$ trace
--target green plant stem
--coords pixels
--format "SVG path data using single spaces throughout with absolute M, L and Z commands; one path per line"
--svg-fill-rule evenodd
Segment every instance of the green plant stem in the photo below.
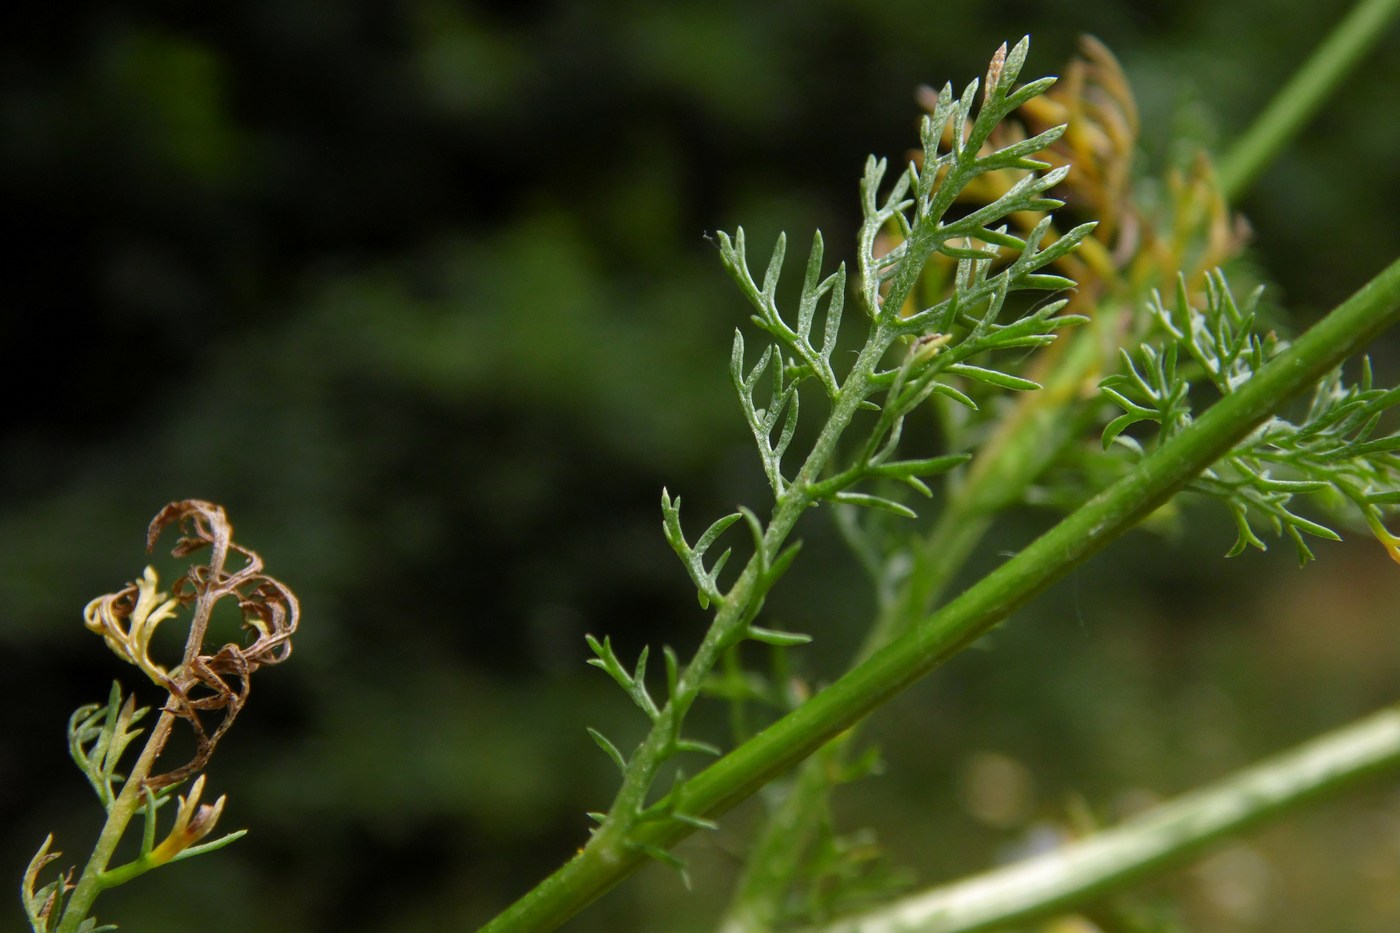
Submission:
M 745 862 L 745 869 L 730 907 L 718 933 L 746 933 L 775 929 L 781 904 L 810 847 L 815 843 L 822 819 L 828 812 L 827 804 L 834 781 L 831 772 L 844 769 L 853 734 L 849 733 L 825 745 L 805 761 L 795 774 L 780 805 L 770 813 Z
M 1092 406 L 1077 405 L 1086 384 L 1093 385 L 1104 367 L 1104 331 L 1115 331 L 1120 314 L 1107 302 L 1096 312 L 1093 324 L 1075 330 L 1063 351 L 1055 354 L 1041 390 L 1026 394 L 978 453 L 930 531 L 910 548 L 911 567 L 894 594 L 880 606 L 879 614 L 852 662 L 860 663 L 930 614 L 992 525 L 996 513 L 1021 497 L 1066 444 L 1083 435 L 1085 421 L 1093 418 Z M 803 762 L 751 847 L 724 929 L 729 933 L 770 929 L 801 866 L 801 852 L 783 851 L 810 844 L 828 810 L 827 803 L 846 759 L 856 747 L 854 726 L 839 743 L 830 744 Z M 778 876 L 779 866 L 790 872 L 785 880 Z
M 107 871 L 107 867 L 132 818 L 145 803 L 145 783 L 168 740 L 177 716 L 168 706 L 163 708 L 140 755 L 123 783 L 121 791 L 108 809 L 106 821 L 64 912 L 56 933 L 77 933 L 82 922 L 89 917 L 95 900 L 103 891 L 136 875 L 126 872 L 115 875 Z M 203 587 L 197 597 L 182 662 L 186 670 L 198 653 L 219 595 L 209 587 Z M 227 557 L 228 541 L 223 537 L 211 542 L 209 581 L 217 581 L 221 577 Z
M 806 849 L 818 838 L 818 827 L 828 812 L 828 801 L 851 754 L 856 748 L 857 726 L 853 727 L 803 761 L 751 846 L 721 933 L 755 933 L 773 928 L 777 914 L 801 868 Z M 914 608 L 932 605 L 949 585 L 991 525 L 991 515 L 966 516 L 954 503 L 942 513 L 928 536 L 914 546 L 913 566 L 896 599 L 882 609 L 853 661 L 856 665 L 890 642 L 927 611 L 915 612 Z
M 963 486 L 954 492 L 934 528 L 912 550 L 913 566 L 896 595 L 882 610 L 855 659 L 863 660 L 930 611 L 992 524 L 992 513 L 1021 497 L 1066 437 L 1065 402 L 1101 373 L 1105 331 L 1112 331 L 1119 316 L 1109 314 L 1114 302 L 1101 301 L 1094 325 L 1072 335 L 1069 347 L 1041 391 L 1024 397 L 973 462 Z M 1328 37 L 1225 156 L 1218 174 L 1228 200 L 1237 201 L 1252 181 L 1316 112 L 1340 81 L 1368 53 L 1400 8 L 1400 0 L 1362 0 Z M 790 845 L 793 838 L 811 838 L 812 832 L 794 833 L 803 818 L 818 819 L 820 802 L 832 789 L 813 774 L 793 782 L 787 797 L 775 809 L 772 820 L 789 828 L 786 834 L 761 833 L 750 854 L 758 865 L 792 864 L 778 853 L 764 851 L 765 844 L 777 847 Z M 741 883 L 736 893 L 732 929 L 761 929 L 763 924 L 744 926 L 739 918 L 763 915 L 758 900 L 783 897 L 788 886 Z M 832 774 L 831 763 L 812 758 L 803 767 Z
M 873 629 L 857 660 L 863 660 L 928 615 L 964 566 L 1000 512 L 1022 500 L 1026 491 L 1067 446 L 1077 440 L 1094 417 L 1092 406 L 1078 405 L 1086 387 L 1094 385 L 1105 367 L 1104 334 L 1116 332 L 1120 312 L 1106 304 L 1095 312 L 1095 321 L 1069 336 L 1062 352 L 1053 355 L 1054 367 L 1045 377 L 1041 390 L 1024 394 L 1011 415 L 1004 419 L 977 453 L 962 484 L 950 492 L 949 503 L 931 531 L 912 550 L 913 564 L 893 611 L 885 613 Z
M 77 933 L 82 922 L 89 917 L 96 898 L 113 883 L 106 875 L 107 867 L 131 820 L 145 803 L 144 784 L 161 750 L 167 742 L 176 717 L 170 710 L 162 710 L 147 742 L 107 813 L 107 817 L 96 843 L 63 913 L 57 933 Z
M 711 816 L 722 814 L 978 638 L 1005 617 L 1155 510 L 1274 411 L 1400 319 L 1400 261 L 1394 262 L 1251 378 L 1110 488 L 1102 492 L 951 603 L 878 652 L 801 706 L 674 791 L 674 806 L 688 814 Z M 641 851 L 610 849 L 605 853 L 587 848 L 483 928 L 496 933 L 553 929 L 639 867 L 646 857 Z M 639 827 L 636 840 L 665 849 L 694 829 L 671 820 Z
M 770 561 L 780 552 L 801 515 L 814 503 L 809 491 L 836 451 L 837 443 L 869 392 L 870 376 L 895 338 L 889 329 L 873 324 L 871 336 L 837 397 L 831 413 L 811 453 L 777 503 L 759 546 L 730 590 L 703 641 L 677 681 L 676 689 L 626 768 L 621 787 L 604 822 L 587 845 L 585 853 L 599 853 L 607 862 L 623 857 L 661 765 L 673 756 L 680 723 L 701 691 L 704 681 L 728 649 L 739 640 L 742 628 L 750 622 L 755 601 L 762 600 L 761 579 Z
M 1020 498 L 1066 441 L 1079 436 L 1079 424 L 1066 423 L 1067 409 L 1091 415 L 1090 407 L 1073 405 L 1084 389 L 1101 375 L 1106 362 L 1104 333 L 1117 331 L 1119 302 L 1101 300 L 1093 324 L 1074 333 L 1055 360 L 1042 390 L 1025 396 L 980 451 L 931 531 L 911 548 L 912 567 L 892 597 L 882 599 L 878 617 L 854 661 L 862 661 L 930 612 L 991 526 L 994 513 Z M 770 815 L 766 828 L 756 837 L 726 920 L 726 931 L 763 930 L 771 926 L 800 868 L 800 857 L 784 850 L 813 840 L 842 759 L 856 744 L 845 740 L 807 759 Z M 1349 69 L 1364 56 L 1400 2 L 1362 2 L 1322 45 L 1226 159 L 1227 195 L 1236 200 L 1244 188 L 1312 114 Z M 782 879 L 774 869 L 781 865 L 790 874 Z
M 929 611 L 950 585 L 992 524 L 992 517 L 985 514 L 966 514 L 953 502 L 939 517 L 929 535 L 912 546 L 912 568 L 896 602 L 880 615 L 858 652 L 855 663 L 862 661 L 906 631 Z
M 1386 29 L 1400 11 L 1400 0 L 1361 0 L 1277 95 L 1244 135 L 1228 151 L 1219 166 L 1219 180 L 1228 200 L 1234 203 L 1265 167 L 1319 110 L 1341 82 L 1386 35 Z
M 1086 905 L 1183 864 L 1208 847 L 1378 773 L 1400 768 L 1400 707 L 1393 706 L 1151 810 L 1124 823 L 1035 858 L 893 902 L 879 909 L 820 927 L 821 933 L 891 933 L 916 929 L 923 933 L 973 933 L 1046 919 Z

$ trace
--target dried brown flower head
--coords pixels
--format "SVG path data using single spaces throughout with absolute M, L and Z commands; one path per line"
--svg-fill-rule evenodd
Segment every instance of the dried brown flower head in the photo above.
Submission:
M 159 536 L 172 525 L 182 532 L 171 553 L 180 558 L 208 549 L 208 561 L 194 565 L 173 584 L 170 597 L 157 591 L 156 573 L 148 566 L 141 578 L 119 591 L 91 601 L 84 611 L 85 624 L 103 637 L 111 649 L 169 692 L 166 710 L 189 723 L 196 741 L 196 752 L 188 763 L 148 779 L 146 785 L 155 789 L 179 782 L 204 768 L 215 747 L 248 699 L 251 674 L 261 666 L 279 663 L 291 655 L 291 638 L 299 621 L 299 602 L 289 587 L 264 572 L 260 555 L 234 542 L 232 528 L 222 507 L 205 501 L 192 499 L 169 503 L 152 519 L 147 532 L 147 551 L 152 551 Z M 159 623 L 177 616 L 177 607 L 193 607 L 183 657 L 179 665 L 169 669 L 149 657 L 150 641 Z M 214 605 L 227 598 L 235 599 L 251 641 L 245 645 L 227 643 L 210 653 L 204 645 Z

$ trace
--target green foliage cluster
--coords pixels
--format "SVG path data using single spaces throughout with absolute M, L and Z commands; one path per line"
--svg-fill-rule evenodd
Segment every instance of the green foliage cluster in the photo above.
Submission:
M 188 795 L 177 797 L 174 783 L 153 789 L 148 785 L 141 788 L 141 814 L 143 828 L 137 852 L 128 862 L 100 871 L 99 891 L 116 887 L 159 867 L 222 848 L 247 833 L 241 829 L 207 842 L 197 842 L 212 830 L 226 802 L 222 796 L 213 806 L 200 803 L 204 780 L 202 775 L 194 782 Z M 120 793 L 127 783 L 127 773 L 117 771 L 125 751 L 143 730 L 131 728 L 152 712 L 149 708 L 137 708 L 133 697 L 124 697 L 115 683 L 107 704 L 88 704 L 75 711 L 69 725 L 70 755 L 89 781 L 110 818 L 128 808 Z M 79 933 L 98 933 L 119 929 L 116 924 L 101 924 L 87 913 L 86 905 L 70 911 L 72 898 L 79 895 L 71 869 L 55 880 L 39 885 L 39 873 L 62 856 L 51 848 L 53 836 L 47 836 L 25 871 L 21 891 L 26 915 L 35 933 L 61 933 L 70 929 Z M 168 831 L 158 844 L 159 809 L 174 800 L 178 800 L 176 818 Z
M 662 497 L 666 534 L 694 582 L 702 607 L 714 606 L 715 618 L 695 655 L 683 667 L 666 648 L 667 691 L 660 705 L 645 691 L 645 651 L 630 674 L 606 642 L 588 641 L 597 657 L 590 662 L 610 673 L 653 723 L 637 751 L 627 755 L 595 729 L 589 733 L 623 772 L 623 785 L 590 844 L 604 852 L 637 844 L 656 856 L 657 847 L 628 838 L 635 828 L 648 821 L 672 819 L 699 826 L 713 825 L 680 807 L 674 794 L 648 807 L 650 790 L 662 765 L 682 751 L 718 752 L 717 748 L 681 736 L 684 719 L 723 657 L 746 639 L 784 648 L 810 639 L 754 625 L 768 593 L 797 555 L 787 541 L 800 515 L 822 502 L 880 508 L 911 516 L 915 513 L 893 499 L 851 488 L 864 481 L 894 479 L 929 494 L 922 477 L 946 472 L 967 460 L 965 453 L 913 460 L 893 459 L 906 417 L 940 391 L 974 407 L 972 400 L 948 382 L 953 375 L 1014 389 L 1036 388 L 1030 380 L 967 362 L 998 350 L 1042 346 L 1077 318 L 1056 316 L 1066 302 L 1052 302 L 1021 316 L 1001 320 L 1008 295 L 1065 288 L 1069 280 L 1040 271 L 1069 252 L 1094 226 L 1087 223 L 1042 249 L 1048 218 L 1024 240 L 1008 233 L 1004 220 L 1011 212 L 1051 210 L 1061 203 L 1043 195 L 1067 174 L 1028 157 L 1058 137 L 1062 129 L 984 155 L 980 150 L 998 122 L 1053 83 L 1048 78 L 1012 90 L 1030 45 L 1024 40 L 1008 53 L 1003 47 L 988 78 L 982 105 L 973 118 L 977 82 L 956 99 L 949 84 L 940 94 L 937 110 L 922 122 L 923 168 L 910 165 L 883 196 L 879 194 L 887 163 L 870 159 L 862 186 L 866 220 L 860 236 L 858 295 L 867 320 L 865 341 L 849 371 L 838 374 L 831 362 L 842 320 L 845 269 L 822 276 L 823 244 L 817 235 L 808 260 L 794 326 L 784 320 L 776 299 L 786 248 L 781 236 L 759 285 L 748 268 L 743 231 L 716 236 L 723 262 L 757 312 L 753 322 L 776 340 L 748 369 L 742 333 L 735 333 L 730 372 L 776 502 L 766 524 L 749 508 L 714 521 L 692 547 L 680 529 L 679 498 Z M 781 463 L 797 429 L 800 384 L 810 378 L 820 387 L 830 407 L 811 450 L 789 477 Z M 935 251 L 957 259 L 956 290 L 943 301 L 914 315 L 903 315 L 904 302 Z M 1032 173 L 992 204 L 950 222 L 947 216 L 965 185 L 982 173 L 1012 167 Z M 752 535 L 753 557 L 726 588 L 717 582 L 731 552 L 726 550 L 707 568 L 703 558 L 719 536 L 742 519 Z M 877 233 L 895 225 L 906 238 L 898 247 L 877 256 Z M 846 435 L 860 412 L 875 412 L 854 443 Z M 1017 257 L 993 273 L 996 246 L 1014 251 Z M 754 391 L 767 372 L 771 387 L 762 408 L 755 402 Z M 827 301 L 819 346 L 812 338 L 821 301 Z M 896 343 L 908 347 L 894 366 L 882 366 Z M 943 152 L 941 140 L 949 129 L 956 143 Z M 853 451 L 837 466 L 842 441 Z
M 933 75 L 973 75 L 1005 33 L 1004 10 L 880 1 L 789 6 L 700 3 L 565 5 L 551 12 L 426 0 L 395 6 L 292 2 L 221 9 L 216 29 L 170 10 L 94 7 L 15 17 L 0 37 L 10 68 L 0 87 L 1 162 L 16 230 L 0 345 L 44 361 L 46 379 L 9 367 L 10 418 L 0 440 L 0 646 L 6 655 L 0 818 L 13 879 L 46 831 L 71 846 L 92 833 L 90 799 L 55 730 L 77 702 L 105 692 L 98 639 L 74 638 L 74 599 L 126 578 L 130 526 L 168 496 L 195 493 L 231 503 L 312 608 L 298 663 L 280 671 L 211 776 L 254 839 L 105 894 L 103 914 L 150 933 L 186 930 L 196 909 L 212 930 L 472 928 L 578 847 L 617 774 L 582 731 L 592 725 L 627 753 L 649 723 L 589 666 L 585 632 L 605 634 L 627 676 L 650 643 L 644 687 L 658 705 L 667 698 L 661 644 L 690 656 L 698 614 L 655 530 L 655 490 L 683 490 L 689 539 L 744 501 L 763 524 L 769 500 L 722 376 L 734 295 L 699 231 L 744 220 L 751 250 L 783 229 L 828 231 L 819 279 L 830 279 L 863 215 L 846 182 L 872 148 L 902 167 L 912 87 Z M 1367 543 L 1315 547 L 1326 572 L 1294 576 L 1287 559 L 1214 560 L 1233 535 L 1200 512 L 1172 544 L 1149 537 L 1109 552 L 995 634 L 996 651 L 970 653 L 880 717 L 888 777 L 847 784 L 874 764 L 865 733 L 790 777 L 819 787 L 789 841 L 815 834 L 788 915 L 831 915 L 884 895 L 862 864 L 914 864 L 920 877 L 948 877 L 1045 828 L 1062 795 L 1107 801 L 1188 787 L 1390 698 L 1389 561 Z M 735 703 L 697 702 L 682 738 L 722 746 L 726 711 L 742 740 L 843 671 L 1029 541 L 1050 505 L 1071 509 L 1138 460 L 1122 443 L 1103 452 L 1097 431 L 1122 410 L 1090 390 L 1110 369 L 1023 366 L 1024 348 L 968 364 L 1038 382 L 1044 390 L 1014 392 L 956 373 L 904 424 L 895 463 L 981 451 L 975 461 L 913 484 L 868 472 L 855 488 L 962 532 L 953 538 L 884 509 L 824 502 L 801 522 L 804 548 L 749 629 L 811 633 L 801 651 L 747 642 L 724 654 L 701 691 Z M 1396 251 L 1394 127 L 1380 119 L 1397 62 L 1376 56 L 1232 203 L 1250 216 L 1255 252 L 1229 273 L 1307 320 L 1338 301 Z M 1093 0 L 1021 12 L 1041 63 L 1059 63 L 1086 30 L 1123 55 L 1143 108 L 1139 154 L 1154 159 L 1230 138 L 1300 65 L 1336 11 L 1188 2 L 1160 12 Z M 1362 796 L 1289 840 L 1250 851 L 1278 882 L 1256 916 L 1282 930 L 1384 919 L 1390 882 L 1378 843 L 1347 828 L 1395 811 L 1388 798 Z M 659 876 L 620 889 L 572 922 L 580 930 L 707 927 L 724 906 Z M 962 799 L 964 770 L 990 750 L 1012 755 L 1035 776 L 1032 805 L 1011 822 L 988 824 Z M 729 886 L 744 812 L 682 852 L 706 893 Z M 827 391 L 797 363 L 802 419 L 781 459 L 785 483 L 825 413 Z M 1075 361 L 1097 331 L 1111 352 L 1150 338 L 1121 332 L 1095 314 L 1045 349 Z M 1069 393 L 1098 403 L 1059 437 L 1036 432 L 1037 402 Z M 1202 927 L 1223 921 L 1211 869 L 1172 883 Z M 868 596 L 831 526 L 844 532 L 876 581 L 881 634 L 856 648 Z M 735 551 L 713 585 L 723 591 L 752 547 L 741 518 L 700 559 Z M 1344 532 L 1357 508 L 1297 498 L 1289 510 Z M 827 359 L 845 374 L 864 314 L 847 291 L 844 336 Z M 1082 316 L 1104 291 L 1080 270 L 1056 268 L 1082 284 L 1062 314 Z M 789 267 L 774 297 L 797 332 L 798 283 Z M 753 385 L 752 409 L 768 414 L 772 368 Z M 1090 220 L 1099 211 L 1077 194 L 1058 215 Z M 1373 349 L 1378 385 L 1395 371 L 1391 349 Z M 749 372 L 771 336 L 746 328 Z M 854 464 L 861 435 L 839 445 L 839 467 Z M 808 341 L 821 354 L 828 292 Z M 1211 388 L 1182 352 L 1178 362 L 1205 396 Z M 1181 501 L 1153 513 L 1151 527 L 1169 527 Z M 1123 432 L 1152 449 L 1148 423 Z M 1070 257 L 1092 259 L 1098 233 Z M 1146 193 L 1171 207 L 1171 186 Z
M 1386 530 L 1384 508 L 1396 503 L 1395 487 L 1400 480 L 1400 435 L 1374 436 L 1386 411 L 1400 399 L 1400 389 L 1374 388 L 1370 359 L 1366 359 L 1358 385 L 1347 385 L 1339 368 L 1317 385 L 1297 424 L 1276 415 L 1192 483 L 1191 489 L 1220 499 L 1229 509 L 1240 533 L 1227 556 L 1236 556 L 1249 547 L 1267 549 L 1250 520 L 1261 520 L 1277 534 L 1288 534 L 1302 564 L 1315 558 L 1303 535 L 1341 541 L 1335 530 L 1298 514 L 1289 507 L 1296 495 L 1315 495 L 1338 511 L 1349 505 L 1400 563 L 1397 539 Z M 1104 446 L 1119 440 L 1141 456 L 1145 448 L 1121 432 L 1138 421 L 1155 421 L 1164 440 L 1192 424 L 1192 383 L 1179 359 L 1190 359 L 1193 368 L 1221 397 L 1232 393 L 1286 345 L 1271 332 L 1258 332 L 1254 307 L 1259 293 L 1241 310 L 1220 272 L 1209 277 L 1205 309 L 1193 308 L 1182 284 L 1172 312 L 1156 297 L 1148 308 L 1160 324 L 1166 346 L 1142 344 L 1135 357 L 1123 350 L 1125 371 L 1104 379 L 1104 392 L 1125 411 L 1104 428 Z
M 1065 290 L 1077 283 L 1046 268 L 1067 261 L 1096 226 L 1084 222 L 1045 245 L 1061 201 L 1047 196 L 1071 171 L 1036 157 L 1062 138 L 1063 124 L 1031 135 L 993 132 L 1051 88 L 1053 78 L 1015 86 L 1030 42 L 996 52 L 983 85 L 974 82 L 958 97 L 945 85 L 920 126 L 922 150 L 883 195 L 887 163 L 872 157 L 865 168 L 854 292 L 867 319 L 864 336 L 847 371 L 831 365 L 840 337 L 846 268 L 823 276 L 823 237 L 813 239 L 793 326 L 786 321 L 777 298 L 787 241 L 781 235 L 760 280 L 749 269 L 743 231 L 715 236 L 722 260 L 756 312 L 751 322 L 775 341 L 750 369 L 741 332 L 734 338 L 730 373 L 775 501 L 766 523 L 748 507 L 715 521 L 692 546 L 682 533 L 678 500 L 662 492 L 665 534 L 714 618 L 696 653 L 685 664 L 666 646 L 666 693 L 659 704 L 645 687 L 647 648 L 629 672 L 608 642 L 588 635 L 594 665 L 608 672 L 652 723 L 649 733 L 630 754 L 591 728 L 589 733 L 622 772 L 622 787 L 579 855 L 488 925 L 487 930 L 552 928 L 632 870 L 639 855 L 659 859 L 684 872 L 686 864 L 667 847 L 694 829 L 717 830 L 713 817 L 803 757 L 800 777 L 777 791 L 721 928 L 729 932 L 805 928 L 903 929 L 904 905 L 874 908 L 869 919 L 838 917 L 889 886 L 835 831 L 827 798 L 847 780 L 854 723 L 924 672 L 971 644 L 1017 606 L 1185 488 L 1224 499 L 1240 530 L 1232 555 L 1263 545 L 1249 522 L 1260 517 L 1293 539 L 1302 562 L 1314 558 L 1301 535 L 1340 536 L 1289 508 L 1293 495 L 1323 493 L 1359 512 L 1394 556 L 1386 521 L 1398 499 L 1400 433 L 1373 436 L 1400 391 L 1374 389 L 1369 362 L 1356 389 L 1341 384 L 1339 362 L 1399 314 L 1400 262 L 1292 347 L 1256 328 L 1255 297 L 1241 309 L 1219 269 L 1205 271 L 1205 310 L 1194 308 L 1184 273 L 1179 273 L 1175 316 L 1154 295 L 1143 313 L 1162 330 L 1162 342 L 1115 354 L 1123 369 L 1099 380 L 1100 396 L 1060 395 L 1044 405 L 1034 449 L 1116 407 L 1125 412 L 1100 427 L 1106 457 L 1115 442 L 1133 455 L 1096 474 L 1102 484 L 1058 526 L 961 596 L 927 616 L 934 590 L 916 573 L 903 582 L 915 593 L 884 601 L 904 614 L 875 619 L 865 648 L 845 675 L 788 713 L 691 781 L 678 769 L 672 789 L 658 798 L 651 791 L 661 767 L 682 751 L 720 753 L 708 743 L 682 738 L 683 722 L 722 662 L 726 684 L 737 676 L 736 649 L 749 639 L 783 652 L 811 639 L 754 625 L 772 588 L 796 558 L 789 538 L 800 516 L 819 504 L 919 517 L 899 499 L 853 486 L 875 482 L 933 496 L 925 478 L 954 476 L 953 490 L 1017 479 L 1022 488 L 994 492 L 1002 503 L 1022 493 L 1052 461 L 1043 458 L 1009 471 L 957 476 L 983 449 L 910 460 L 897 457 L 906 418 L 940 395 L 954 409 L 982 410 L 961 385 L 1030 394 L 1044 387 L 1024 374 L 1067 326 L 1090 324 L 1091 315 L 1062 314 L 1070 300 L 1010 302 L 1022 292 Z M 1226 829 L 1200 819 L 1201 834 L 1181 833 L 1165 818 L 1143 822 L 1139 854 L 1107 871 L 1102 859 L 1067 881 L 1082 898 L 1138 865 L 1158 864 Z M 846 524 L 877 580 L 886 579 L 908 536 L 850 521 Z M 794 471 L 783 466 L 797 432 L 802 383 L 813 382 L 829 407 Z M 727 530 L 742 521 L 751 533 L 753 556 L 727 585 L 720 581 L 732 549 L 707 564 L 705 556 Z M 1298 426 L 1275 414 L 1281 400 L 1318 380 L 1314 400 Z M 997 172 L 1004 180 L 984 204 L 950 216 L 973 182 Z M 1198 372 L 1221 396 L 1207 417 L 1194 418 L 1191 378 Z M 1079 903 L 1049 886 L 1030 910 L 1048 913 Z M 952 531 L 937 525 L 920 546 L 937 554 L 949 550 Z M 1157 423 L 1160 437 L 1148 446 L 1123 432 L 1141 421 Z M 1279 776 L 1316 773 L 1301 754 L 1273 766 Z M 1217 796 L 1248 796 L 1241 780 L 1198 802 L 1205 813 Z M 1376 765 L 1368 759 L 1336 768 L 1332 784 Z M 931 298 L 915 286 L 934 275 L 947 289 Z M 735 704 L 775 692 L 720 690 Z M 944 930 L 982 929 L 986 919 L 960 926 L 950 912 Z M 1125 333 L 1139 333 L 1129 292 Z M 955 265 L 950 276 L 930 267 L 935 255 Z M 1400 744 L 1385 744 L 1381 760 L 1400 760 Z M 1024 238 L 1008 231 L 1012 214 L 1029 228 Z M 827 301 L 824 326 L 814 338 L 821 301 Z M 1162 237 L 1181 241 L 1190 231 L 1166 230 Z M 1390 732 L 1390 717 L 1379 717 L 1374 731 Z M 1327 755 L 1350 744 L 1338 737 Z

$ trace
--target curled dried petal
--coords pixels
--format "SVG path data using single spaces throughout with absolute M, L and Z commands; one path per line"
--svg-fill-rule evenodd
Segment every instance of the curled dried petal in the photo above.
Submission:
M 84 623 L 91 631 L 102 635 L 109 648 L 120 657 L 139 668 L 158 684 L 167 685 L 170 679 L 169 670 L 149 657 L 150 642 L 158 625 L 164 620 L 175 617 L 178 601 L 157 590 L 158 579 L 152 567 L 147 566 L 141 577 L 120 591 L 94 599 L 84 608 Z

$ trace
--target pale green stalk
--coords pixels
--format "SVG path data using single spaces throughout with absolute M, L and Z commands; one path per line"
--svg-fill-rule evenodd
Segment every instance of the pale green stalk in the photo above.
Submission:
M 1236 201 L 1288 142 L 1294 138 L 1332 95 L 1341 82 L 1380 41 L 1386 38 L 1388 28 L 1400 12 L 1400 0 L 1361 0 L 1336 27 L 1302 67 L 1298 69 L 1242 138 L 1232 146 L 1218 166 L 1220 183 L 1229 201 Z
M 888 903 L 877 909 L 819 927 L 819 933 L 975 933 L 1043 920 L 1078 909 L 1184 864 L 1208 848 L 1372 776 L 1400 769 L 1400 706 L 1393 706 L 1153 809 L 1123 823 L 1033 858 Z

